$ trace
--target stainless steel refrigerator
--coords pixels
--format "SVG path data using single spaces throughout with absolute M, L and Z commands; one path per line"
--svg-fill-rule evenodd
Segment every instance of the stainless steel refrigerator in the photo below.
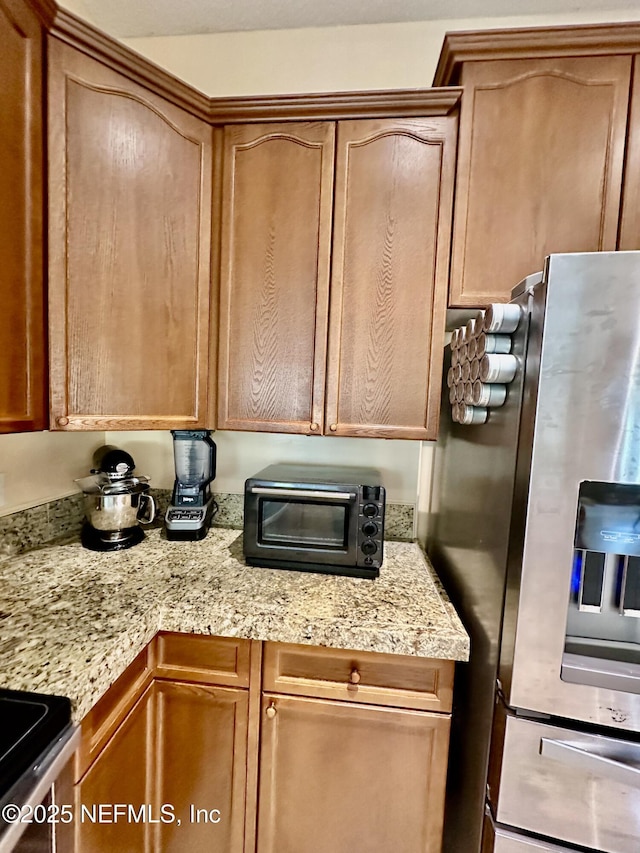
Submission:
M 489 409 L 486 424 L 453 424 L 447 395 L 443 395 L 441 432 L 436 451 L 428 552 L 471 637 L 471 661 L 458 667 L 455 690 L 444 848 L 447 853 L 526 853 L 595 850 L 610 853 L 640 852 L 640 252 L 551 255 L 536 283 L 529 278 L 513 291 L 512 302 L 521 307 L 521 318 L 511 342 L 519 366 L 503 406 Z

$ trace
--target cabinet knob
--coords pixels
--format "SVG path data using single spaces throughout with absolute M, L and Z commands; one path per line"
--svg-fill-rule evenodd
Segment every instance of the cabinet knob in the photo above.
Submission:
M 357 668 L 353 668 L 350 675 L 350 683 L 353 684 L 358 684 L 361 680 L 361 676 Z
M 60 417 L 56 418 L 56 423 L 60 426 L 65 426 L 69 424 L 69 419 L 66 417 Z
M 276 716 L 277 710 L 274 702 L 270 702 L 272 703 L 267 707 L 266 711 L 266 715 L 269 719 L 273 719 Z
M 319 429 L 319 424 L 314 422 L 310 424 L 310 430 L 313 432 L 317 432 Z
M 337 424 L 331 424 L 330 427 L 330 431 L 334 432 L 337 431 Z

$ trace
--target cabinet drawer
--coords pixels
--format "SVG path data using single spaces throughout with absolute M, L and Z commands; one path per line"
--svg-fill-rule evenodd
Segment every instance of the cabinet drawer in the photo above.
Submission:
M 155 643 L 155 653 L 156 657 L 154 673 L 157 678 L 162 678 L 224 686 L 245 687 L 249 686 L 250 652 L 250 641 L 243 639 L 161 632 L 157 635 Z
M 416 657 L 274 643 L 265 643 L 263 686 L 265 691 L 378 705 L 447 712 L 451 710 L 454 662 Z

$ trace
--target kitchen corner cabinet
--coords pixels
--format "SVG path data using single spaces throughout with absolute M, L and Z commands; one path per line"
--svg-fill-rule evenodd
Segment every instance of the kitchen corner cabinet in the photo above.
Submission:
M 235 126 L 225 129 L 224 166 L 218 427 L 222 428 L 395 438 L 430 439 L 436 437 L 447 282 L 456 137 L 456 115 L 409 119 L 368 119 L 333 122 Z
M 0 0 L 0 72 L 2 107 L 0 115 L 0 209 L 3 214 L 0 230 L 0 296 L 2 307 L 0 314 L 0 340 L 2 344 L 0 363 L 0 433 L 44 429 L 47 423 L 45 302 L 43 252 L 43 119 L 42 115 L 43 37 L 40 23 L 35 14 L 23 0 Z
M 477 306 L 509 300 L 511 289 L 525 276 L 542 268 L 546 254 L 554 252 L 583 252 L 616 249 L 621 196 L 632 56 L 584 56 L 463 62 L 460 82 L 464 89 L 461 112 L 451 270 L 450 304 L 454 306 Z
M 259 796 L 258 853 L 277 853 L 286 849 L 300 853 L 350 853 L 356 849 L 384 853 L 439 853 L 441 846 L 450 715 L 414 709 L 427 706 L 437 711 L 449 710 L 453 664 L 419 659 L 267 643 L 264 657 Z
M 401 838 L 403 853 L 440 853 L 454 663 L 420 658 L 204 636 L 160 633 L 85 718 L 76 766 L 75 802 L 77 815 L 82 804 L 90 808 L 94 802 L 148 804 L 157 819 L 163 804 L 169 804 L 179 822 L 88 824 L 76 821 L 75 853 L 123 850 L 168 853 L 172 851 L 214 850 L 218 853 L 346 853 L 356 849 L 395 853 Z
M 206 123 L 76 49 L 49 36 L 48 49 L 49 259 L 50 422 L 54 429 L 152 429 L 204 427 L 207 419 L 212 173 L 212 128 Z

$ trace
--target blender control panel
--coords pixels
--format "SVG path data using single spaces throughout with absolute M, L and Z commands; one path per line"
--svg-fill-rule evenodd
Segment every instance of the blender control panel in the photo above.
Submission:
M 205 508 L 174 508 L 169 510 L 166 517 L 169 522 L 200 522 L 204 519 L 205 513 Z

